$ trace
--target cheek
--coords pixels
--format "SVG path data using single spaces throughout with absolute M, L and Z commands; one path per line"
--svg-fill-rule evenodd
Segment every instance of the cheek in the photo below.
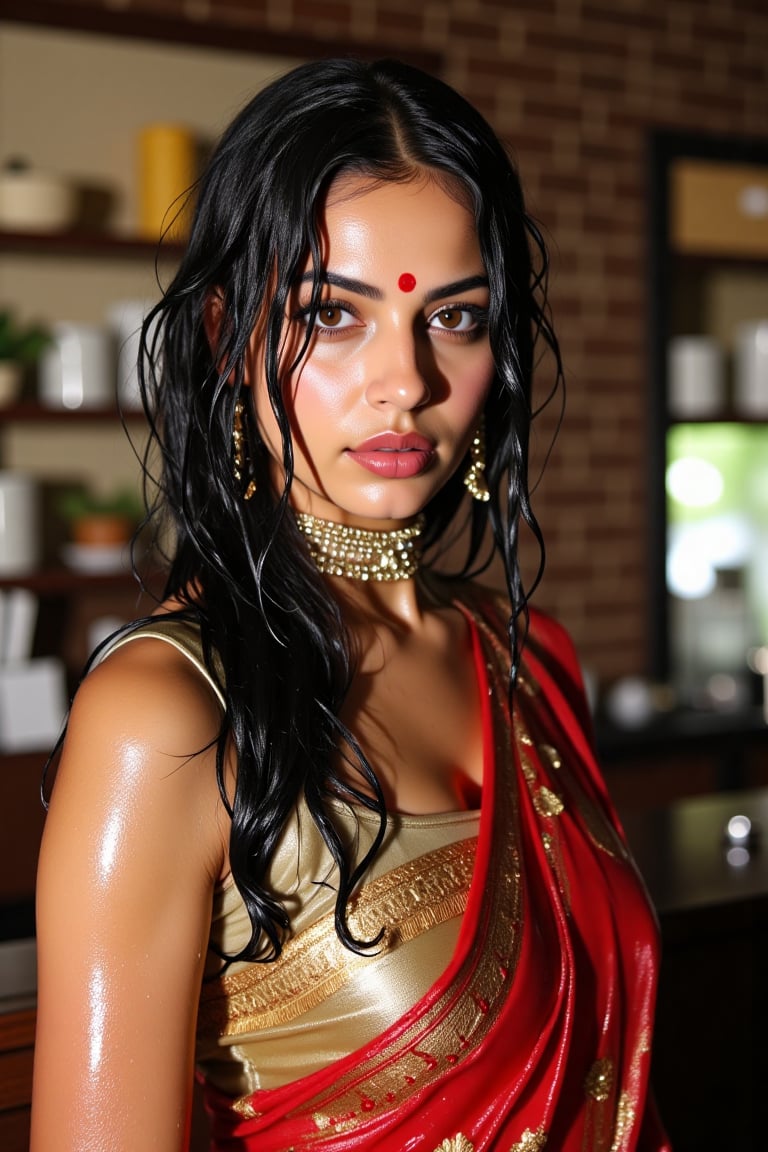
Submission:
M 452 389 L 452 398 L 456 420 L 463 422 L 474 423 L 478 420 L 495 378 L 495 371 L 491 356 L 479 357 L 477 362 L 467 367 L 461 374 L 460 378 L 454 381 Z
M 324 428 L 327 433 L 330 425 L 341 420 L 359 398 L 364 379 L 362 366 L 359 360 L 350 360 L 345 363 L 314 355 L 287 381 L 284 395 L 287 410 L 294 432 L 308 437 L 314 429 Z
M 362 386 L 362 373 L 360 365 L 350 362 L 345 365 L 325 363 L 323 358 L 313 356 L 285 381 L 283 391 L 284 404 L 297 457 L 311 458 L 333 440 L 333 432 L 345 428 L 353 437 L 355 421 L 351 413 Z M 262 439 L 273 457 L 282 459 L 281 439 L 276 419 L 269 400 L 266 383 L 261 381 L 256 394 L 256 404 L 259 427 Z

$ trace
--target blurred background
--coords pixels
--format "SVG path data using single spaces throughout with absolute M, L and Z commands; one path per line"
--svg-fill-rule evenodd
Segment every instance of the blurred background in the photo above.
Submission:
M 88 0 L 1 0 L 0 5 L 0 689 L 1 935 L 13 944 L 31 935 L 31 896 L 42 815 L 37 798 L 40 765 L 56 732 L 77 670 L 94 642 L 138 607 L 124 543 L 138 516 L 138 465 L 116 412 L 118 400 L 137 451 L 143 440 L 132 362 L 137 325 L 172 270 L 184 242 L 184 193 L 216 136 L 259 85 L 300 61 L 335 54 L 398 55 L 442 76 L 479 107 L 508 145 L 521 171 L 528 204 L 551 250 L 550 303 L 568 378 L 566 415 L 533 500 L 547 543 L 547 569 L 534 603 L 560 617 L 577 642 L 595 712 L 596 737 L 609 783 L 662 915 L 669 951 L 659 1072 L 661 1098 L 679 1148 L 759 1147 L 757 1028 L 764 1029 L 767 874 L 760 827 L 768 820 L 768 165 L 768 10 L 762 0 L 421 0 Z M 682 1078 L 675 1042 L 684 1031 L 691 1053 L 716 1047 L 730 1054 Z M 544 464 L 558 415 L 553 404 L 535 424 L 534 477 Z M 716 1110 L 703 1117 L 694 1096 L 708 1090 L 732 1103 L 729 1128 Z M 7 1123 L 25 1127 L 23 1102 L 11 1095 Z M 752 822 L 733 837 L 728 822 L 736 814 Z M 545 396 L 552 366 L 543 363 L 537 389 Z M 13 1059 L 31 1058 L 15 1032 Z

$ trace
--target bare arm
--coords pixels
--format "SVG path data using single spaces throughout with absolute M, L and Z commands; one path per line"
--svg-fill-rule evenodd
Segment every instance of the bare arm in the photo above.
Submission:
M 143 639 L 119 651 L 89 676 L 77 695 L 45 829 L 38 876 L 38 1012 L 33 1101 L 31 1152 L 177 1152 L 187 1146 L 197 1003 L 208 936 L 213 886 L 226 865 L 227 822 L 216 789 L 214 751 L 201 751 L 216 735 L 221 716 L 208 687 L 182 656 L 161 642 Z

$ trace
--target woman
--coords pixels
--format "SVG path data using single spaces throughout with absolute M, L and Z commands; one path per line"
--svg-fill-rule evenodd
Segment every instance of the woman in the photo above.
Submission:
M 165 597 L 154 615 L 108 645 L 76 694 L 50 807 L 38 879 L 40 978 L 32 1149 L 184 1149 L 194 1064 L 205 1083 L 215 1149 L 274 1151 L 307 1146 L 334 1149 L 666 1149 L 647 1094 L 656 961 L 656 927 L 595 769 L 576 661 L 563 631 L 528 607 L 516 556 L 520 518 L 539 536 L 527 489 L 531 377 L 537 338 L 560 359 L 542 308 L 543 251 L 506 154 L 483 119 L 447 86 L 401 64 L 330 61 L 299 68 L 260 93 L 227 130 L 200 185 L 192 238 L 178 274 L 145 330 L 158 333 L 144 390 L 161 459 L 160 498 L 175 542 Z M 438 577 L 419 557 L 438 554 L 460 523 L 467 487 L 472 511 L 467 563 L 460 578 Z M 488 522 L 506 571 L 510 599 L 490 595 L 471 582 Z

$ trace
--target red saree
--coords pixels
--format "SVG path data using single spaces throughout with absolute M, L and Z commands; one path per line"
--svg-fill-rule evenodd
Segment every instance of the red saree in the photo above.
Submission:
M 374 1041 L 316 1072 L 237 1102 L 211 1087 L 206 1090 L 215 1152 L 286 1152 L 291 1149 L 451 1152 L 535 1152 L 665 1152 L 669 1147 L 647 1093 L 657 965 L 657 928 L 646 894 L 628 854 L 593 757 L 577 661 L 565 633 L 551 621 L 534 612 L 512 720 L 507 705 L 508 656 L 504 621 L 488 597 L 470 610 L 460 603 L 472 630 L 478 677 L 483 688 L 486 758 L 480 828 L 472 879 L 455 951 L 442 976 L 416 1004 Z

